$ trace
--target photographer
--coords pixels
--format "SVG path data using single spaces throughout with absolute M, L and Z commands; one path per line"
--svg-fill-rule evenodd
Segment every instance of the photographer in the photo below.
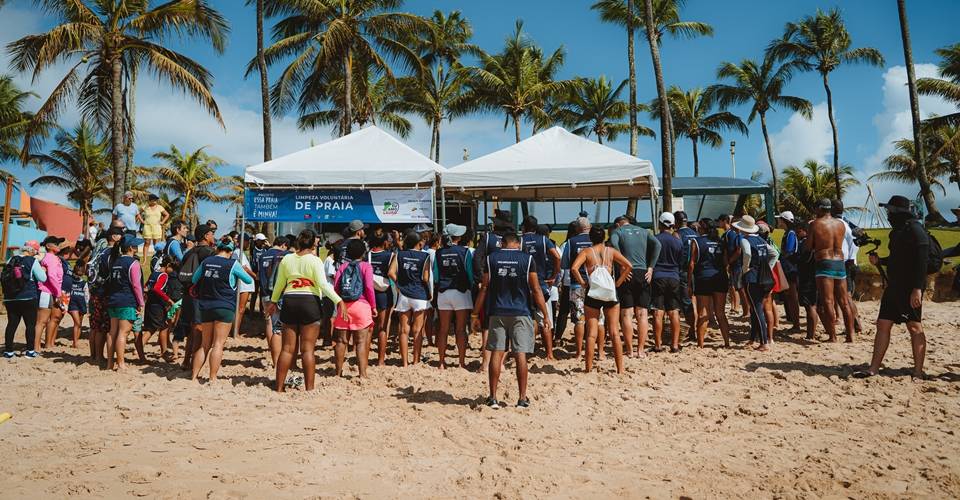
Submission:
M 877 375 L 889 344 L 891 329 L 894 323 L 906 323 L 911 339 L 914 362 L 912 377 L 916 380 L 924 379 L 923 371 L 926 343 L 921 321 L 922 301 L 926 283 L 929 241 L 922 223 L 914 216 L 908 199 L 902 196 L 892 196 L 889 201 L 880 205 L 886 208 L 892 228 L 889 234 L 889 257 L 879 258 L 876 253 L 870 253 L 870 261 L 875 266 L 887 265 L 888 283 L 884 291 L 877 320 L 877 328 L 871 365 L 868 370 L 854 373 L 855 378 L 864 378 Z

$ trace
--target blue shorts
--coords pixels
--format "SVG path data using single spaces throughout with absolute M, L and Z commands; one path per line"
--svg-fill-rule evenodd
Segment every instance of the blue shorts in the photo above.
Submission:
M 388 290 L 383 292 L 375 292 L 376 306 L 379 311 L 385 311 L 389 309 L 393 306 L 393 295 L 392 290 Z
M 82 315 L 86 315 L 88 312 L 88 308 L 86 300 L 81 298 L 71 298 L 68 307 L 68 312 L 78 311 Z

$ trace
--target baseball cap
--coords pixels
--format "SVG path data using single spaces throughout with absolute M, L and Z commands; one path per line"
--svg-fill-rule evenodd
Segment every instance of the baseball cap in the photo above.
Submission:
M 880 203 L 879 206 L 883 207 L 890 213 L 910 213 L 910 201 L 906 197 L 898 195 L 894 195 L 885 203 Z
M 350 233 L 354 233 L 363 229 L 367 229 L 369 226 L 365 224 L 360 220 L 353 220 L 348 224 L 347 229 Z
M 25 242 L 23 246 L 26 247 L 33 249 L 35 251 L 39 251 L 40 249 L 40 243 L 35 240 L 30 240 Z
M 267 239 L 267 237 L 262 233 L 257 233 L 254 237 L 253 239 L 256 241 L 266 241 Z
M 795 221 L 795 217 L 793 213 L 792 212 L 787 210 L 782 212 L 778 215 L 777 214 L 776 218 L 784 219 L 788 222 L 792 223 Z
M 675 223 L 675 218 L 673 214 L 669 212 L 663 212 L 660 216 L 658 220 L 662 224 L 668 227 L 672 227 Z
M 126 247 L 138 247 L 144 244 L 144 240 L 132 235 L 128 234 L 124 236 L 122 241 L 122 245 Z
M 459 237 L 465 234 L 467 229 L 466 226 L 454 224 L 450 223 L 445 226 L 444 231 L 447 235 L 454 237 Z
M 131 198 L 133 197 L 133 193 L 130 191 L 125 191 L 123 195 L 124 198 Z
M 824 199 L 819 200 L 817 204 L 817 208 L 821 209 L 828 210 L 832 209 L 832 203 L 830 199 L 828 199 L 824 198 Z
M 159 199 L 159 197 L 155 194 L 151 194 L 148 196 L 148 200 L 151 201 L 158 201 Z
M 234 245 L 232 241 L 226 240 L 222 240 L 218 243 L 217 248 L 219 250 L 225 250 L 232 251 L 235 249 Z
M 43 240 L 42 245 L 45 246 L 51 244 L 55 245 L 59 245 L 63 243 L 65 240 L 65 238 L 61 238 L 53 236 L 48 236 Z
M 194 232 L 195 240 L 199 241 L 204 239 L 207 233 L 212 233 L 214 230 L 205 224 L 200 224 L 195 228 Z

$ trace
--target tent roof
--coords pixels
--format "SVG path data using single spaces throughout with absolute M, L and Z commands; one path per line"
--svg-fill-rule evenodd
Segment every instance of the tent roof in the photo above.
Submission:
M 516 144 L 449 169 L 442 176 L 443 185 L 451 190 L 500 191 L 503 197 L 512 197 L 510 191 L 523 192 L 528 197 L 532 188 L 547 188 L 537 190 L 540 195 L 553 198 L 562 197 L 575 198 L 597 196 L 587 192 L 586 186 L 604 186 L 616 185 L 618 192 L 613 196 L 647 194 L 657 181 L 650 161 L 640 159 L 573 134 L 560 127 L 553 127 Z M 605 187 L 601 190 L 594 188 L 603 197 L 610 191 Z M 626 191 L 643 191 L 640 193 L 626 193 Z
M 259 185 L 280 186 L 290 185 L 305 186 L 348 186 L 352 187 L 407 186 L 418 184 L 432 184 L 436 174 L 443 168 L 376 126 L 371 126 L 334 140 L 280 157 L 270 161 L 249 167 L 245 170 L 245 182 Z
M 674 177 L 672 181 L 672 191 L 674 195 L 679 196 L 695 194 L 699 195 L 722 194 L 766 194 L 770 189 L 769 185 L 748 179 L 723 177 Z

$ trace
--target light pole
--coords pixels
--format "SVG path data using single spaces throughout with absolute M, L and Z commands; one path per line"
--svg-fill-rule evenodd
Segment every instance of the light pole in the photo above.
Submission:
M 734 178 L 736 177 L 736 173 L 735 152 L 735 148 L 736 142 L 731 140 L 730 144 L 730 148 L 731 166 L 732 170 L 731 177 Z

